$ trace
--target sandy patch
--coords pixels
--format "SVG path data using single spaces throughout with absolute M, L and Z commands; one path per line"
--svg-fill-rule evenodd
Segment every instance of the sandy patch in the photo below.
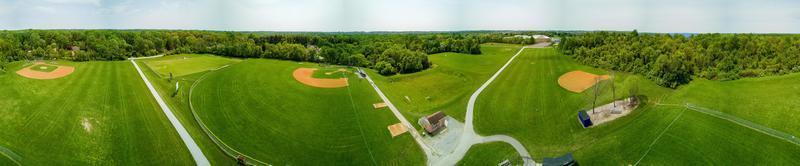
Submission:
M 347 78 L 329 79 L 313 78 L 312 76 L 314 71 L 318 70 L 314 68 L 297 68 L 293 73 L 294 78 L 298 81 L 302 83 L 313 87 L 324 88 L 335 88 L 344 87 L 348 86 Z
M 373 106 L 376 110 L 377 109 L 387 107 L 386 103 L 380 102 L 382 103 L 374 103 Z
M 28 78 L 35 79 L 53 79 L 60 78 L 66 76 L 70 74 L 75 71 L 74 67 L 69 66 L 57 65 L 52 65 L 58 67 L 54 70 L 50 72 L 37 71 L 30 68 L 39 64 L 46 64 L 42 62 L 36 62 L 34 65 L 24 68 L 16 72 L 18 74 L 21 76 Z
M 592 109 L 585 110 L 589 116 L 593 124 L 592 127 L 595 126 L 612 121 L 618 118 L 623 117 L 627 115 L 633 111 L 639 105 L 636 103 L 631 103 L 633 102 L 632 98 L 626 98 L 626 99 L 614 101 L 614 103 L 609 103 L 596 108 L 592 112 Z
M 569 91 L 577 93 L 580 93 L 593 86 L 598 82 L 604 80 L 609 79 L 609 75 L 597 75 L 589 73 L 582 71 L 577 70 L 575 71 L 568 72 L 559 77 L 558 82 L 559 85 Z
M 398 135 L 402 134 L 408 131 L 406 127 L 400 123 L 396 123 L 398 124 L 394 124 L 387 127 L 391 134 L 393 138 L 394 137 Z

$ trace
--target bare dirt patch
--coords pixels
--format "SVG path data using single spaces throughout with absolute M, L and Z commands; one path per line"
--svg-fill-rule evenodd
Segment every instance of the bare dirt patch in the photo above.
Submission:
M 377 109 L 387 107 L 387 104 L 382 102 L 380 103 L 374 103 L 373 106 L 376 110 Z
M 83 118 L 81 122 L 81 124 L 83 128 L 87 133 L 91 133 L 93 127 L 91 122 L 90 119 L 86 118 Z
M 402 134 L 408 131 L 406 127 L 401 124 L 403 123 L 398 123 L 396 124 L 395 124 L 388 126 L 388 130 L 389 130 L 392 137 L 394 137 L 398 135 Z
M 54 79 L 63 77 L 69 75 L 75 71 L 74 67 L 69 66 L 57 65 L 53 65 L 51 66 L 56 66 L 57 68 L 49 72 L 39 71 L 40 69 L 33 69 L 33 67 L 42 65 L 46 64 L 42 62 L 36 62 L 35 64 L 28 67 L 22 69 L 16 72 L 19 75 L 27 78 L 36 79 Z
M 618 100 L 611 103 L 606 104 L 596 108 L 595 107 L 593 112 L 592 109 L 586 110 L 586 112 L 589 116 L 593 124 L 592 127 L 595 126 L 612 121 L 618 118 L 623 117 L 627 115 L 633 111 L 638 106 L 638 102 L 637 102 L 632 98 L 625 98 L 627 99 Z
M 558 82 L 559 85 L 569 91 L 577 93 L 580 93 L 593 86 L 598 82 L 604 80 L 609 79 L 609 75 L 597 75 L 590 73 L 582 71 L 577 70 L 575 71 L 568 72 L 559 77 Z
M 324 88 L 335 88 L 344 87 L 348 86 L 348 82 L 347 78 L 330 79 L 314 78 L 312 76 L 314 72 L 319 69 L 313 68 L 297 68 L 293 73 L 294 78 L 298 81 L 302 83 L 313 87 Z

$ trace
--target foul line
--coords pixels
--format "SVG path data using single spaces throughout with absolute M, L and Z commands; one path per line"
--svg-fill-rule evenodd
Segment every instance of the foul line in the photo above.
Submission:
M 642 159 L 646 157 L 649 152 L 650 152 L 652 148 L 656 143 L 668 130 L 682 115 L 686 110 L 687 109 L 683 109 L 679 115 L 674 119 L 673 120 L 659 135 L 648 147 L 647 151 L 644 154 L 634 165 L 635 166 L 639 164 Z

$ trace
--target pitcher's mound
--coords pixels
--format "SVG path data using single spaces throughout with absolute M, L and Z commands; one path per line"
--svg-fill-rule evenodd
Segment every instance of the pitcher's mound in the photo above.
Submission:
M 313 87 L 324 88 L 335 88 L 344 87 L 348 86 L 347 78 L 330 79 L 314 78 L 312 76 L 314 72 L 319 69 L 313 68 L 297 68 L 293 73 L 294 78 L 298 81 L 302 83 Z
M 559 85 L 569 91 L 577 93 L 580 93 L 589 88 L 593 86 L 596 82 L 608 79 L 610 75 L 597 75 L 589 73 L 582 71 L 577 70 L 575 71 L 568 72 L 559 77 L 558 82 Z
M 27 78 L 36 79 L 54 79 L 63 77 L 69 75 L 74 71 L 74 67 L 68 66 L 58 65 L 54 65 L 46 64 L 42 62 L 36 62 L 35 64 L 28 67 L 22 69 L 16 72 L 19 75 Z

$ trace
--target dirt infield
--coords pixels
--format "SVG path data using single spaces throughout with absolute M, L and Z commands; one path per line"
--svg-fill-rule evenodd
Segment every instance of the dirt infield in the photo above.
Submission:
M 582 71 L 577 70 L 575 71 L 571 71 L 566 73 L 559 77 L 558 82 L 559 85 L 569 91 L 577 93 L 580 93 L 589 88 L 593 86 L 596 82 L 608 79 L 610 75 L 597 75 L 589 73 Z
M 66 76 L 70 74 L 75 71 L 74 67 L 68 66 L 57 65 L 53 65 L 53 66 L 57 66 L 57 68 L 50 72 L 37 71 L 37 70 L 31 68 L 33 67 L 41 65 L 42 65 L 46 64 L 42 62 L 36 62 L 35 64 L 28 67 L 22 69 L 16 72 L 18 74 L 21 76 L 33 79 L 53 79 L 60 78 Z
M 347 78 L 332 79 L 328 79 L 312 78 L 313 72 L 319 69 L 311 68 L 297 68 L 293 73 L 294 78 L 298 81 L 302 83 L 313 87 L 324 88 L 335 88 L 344 87 L 348 86 L 348 82 Z

